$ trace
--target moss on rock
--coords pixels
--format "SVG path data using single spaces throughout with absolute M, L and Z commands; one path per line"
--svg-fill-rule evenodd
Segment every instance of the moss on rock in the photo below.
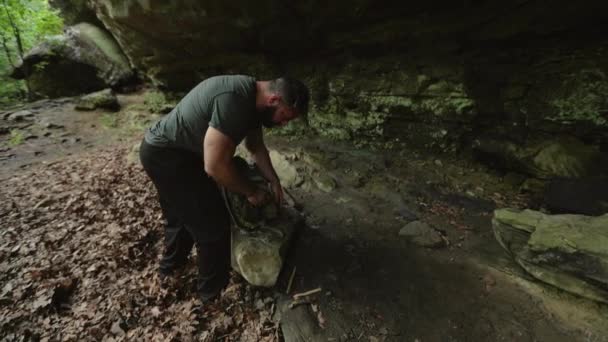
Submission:
M 120 109 L 120 106 L 117 99 L 115 95 L 111 89 L 104 89 L 104 90 L 92 93 L 84 96 L 78 99 L 75 106 L 76 110 L 93 110 L 98 108 L 111 110 L 116 111 Z
M 579 215 L 547 215 L 537 211 L 529 210 L 500 209 L 495 211 L 492 223 L 495 235 L 500 244 L 511 253 L 517 262 L 534 277 L 542 281 L 572 293 L 598 301 L 608 303 L 608 231 L 608 214 L 602 216 L 594 217 Z

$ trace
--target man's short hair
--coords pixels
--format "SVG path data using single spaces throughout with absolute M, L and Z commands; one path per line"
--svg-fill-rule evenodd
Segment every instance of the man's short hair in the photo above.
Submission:
M 278 94 L 288 106 L 296 110 L 299 116 L 306 118 L 308 113 L 309 99 L 310 96 L 308 87 L 302 82 L 293 78 L 284 76 L 270 81 L 270 91 Z

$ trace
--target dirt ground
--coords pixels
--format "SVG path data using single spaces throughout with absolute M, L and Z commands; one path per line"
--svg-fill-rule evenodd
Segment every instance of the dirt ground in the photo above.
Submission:
M 162 245 L 162 221 L 153 189 L 131 151 L 143 135 L 143 128 L 156 117 L 145 110 L 143 93 L 119 96 L 123 110 L 117 113 L 74 111 L 71 99 L 43 101 L 25 108 L 33 113 L 19 122 L 7 120 L 11 111 L 0 114 L 0 225 L 0 327 L 2 340 L 94 340 L 363 341 L 608 341 L 608 308 L 535 282 L 524 274 L 495 241 L 490 224 L 494 208 L 535 206 L 528 198 L 516 192 L 512 179 L 462 157 L 426 154 L 401 146 L 386 150 L 355 147 L 348 143 L 329 142 L 320 138 L 295 139 L 283 136 L 269 136 L 267 145 L 289 159 L 301 172 L 302 183 L 286 190 L 294 198 L 307 222 L 294 239 L 281 278 L 274 289 L 252 289 L 236 273 L 220 299 L 201 308 L 192 289 L 196 271 L 192 262 L 171 284 L 161 284 L 154 273 Z M 440 239 L 424 248 L 399 235 L 400 228 L 414 220 L 426 222 Z M 321 288 L 307 303 L 292 309 L 286 307 L 290 301 L 285 292 L 292 269 L 296 269 L 291 294 Z

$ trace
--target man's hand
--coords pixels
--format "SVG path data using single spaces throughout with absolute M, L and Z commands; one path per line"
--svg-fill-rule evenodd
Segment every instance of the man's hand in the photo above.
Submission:
M 264 189 L 257 188 L 251 195 L 247 196 L 247 200 L 254 206 L 260 206 L 264 204 L 269 201 L 269 196 L 268 192 L 263 190 Z
M 258 168 L 266 180 L 270 182 L 272 192 L 277 205 L 281 205 L 284 199 L 283 191 L 278 177 L 275 171 L 269 156 L 268 151 L 264 143 L 262 130 L 259 128 L 250 132 L 247 137 L 245 143 L 247 148 L 251 154 Z
M 270 183 L 274 199 L 277 205 L 281 205 L 282 204 L 284 200 L 284 196 L 282 187 L 279 180 L 278 179 Z

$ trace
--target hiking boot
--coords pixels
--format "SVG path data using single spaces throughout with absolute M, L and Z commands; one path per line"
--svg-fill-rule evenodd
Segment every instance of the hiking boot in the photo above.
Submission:
M 228 283 L 229 279 L 230 261 L 230 243 L 229 236 L 227 233 L 218 240 L 210 242 L 197 243 L 197 249 L 198 277 L 197 288 L 200 298 L 204 301 L 208 301 L 218 296 L 222 290 Z
M 160 276 L 165 277 L 169 277 L 173 276 L 181 271 L 187 264 L 187 260 L 174 265 L 170 266 L 162 262 L 158 268 L 158 272 Z
M 199 296 L 204 302 L 212 300 L 216 298 L 227 285 L 229 281 L 229 272 L 226 270 L 222 270 L 222 271 L 213 275 L 209 277 L 199 277 L 197 287 Z

